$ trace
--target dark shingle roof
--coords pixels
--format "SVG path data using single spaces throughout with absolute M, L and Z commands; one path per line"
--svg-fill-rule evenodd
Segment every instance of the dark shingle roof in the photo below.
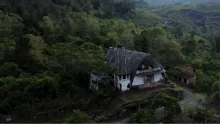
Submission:
M 141 62 L 143 62 L 145 58 L 146 58 L 151 55 L 150 54 L 141 52 L 134 51 L 128 50 L 122 47 L 123 48 L 109 48 L 108 52 L 107 53 L 107 62 L 111 65 L 115 66 L 117 68 L 117 72 L 120 74 L 127 74 L 131 73 L 136 70 L 138 66 L 139 66 Z

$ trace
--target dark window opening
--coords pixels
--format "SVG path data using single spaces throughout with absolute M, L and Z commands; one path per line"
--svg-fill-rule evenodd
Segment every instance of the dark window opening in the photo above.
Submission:
M 119 80 L 121 80 L 121 76 L 119 76 Z
M 126 79 L 126 75 L 123 75 L 123 79 Z
M 129 85 L 128 83 L 127 88 L 129 88 L 130 90 L 131 86 L 130 83 Z
M 122 84 L 120 84 L 120 91 L 122 88 Z
M 184 83 L 187 83 L 187 79 L 184 79 Z
M 147 78 L 149 79 L 153 79 L 154 76 L 152 75 L 148 75 Z
M 141 70 L 141 65 L 140 67 L 139 65 L 137 70 Z

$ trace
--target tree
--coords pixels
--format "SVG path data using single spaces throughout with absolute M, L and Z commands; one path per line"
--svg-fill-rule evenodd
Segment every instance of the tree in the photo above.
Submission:
M 29 54 L 33 60 L 37 61 L 41 63 L 43 63 L 44 59 L 44 57 L 43 53 L 46 47 L 46 45 L 43 40 L 42 37 L 38 36 L 35 36 L 31 34 L 26 35 L 24 36 L 24 40 L 28 40 L 26 41 L 29 42 L 29 48 L 30 46 L 29 53 Z
M 0 77 L 5 77 L 10 76 L 19 77 L 22 71 L 18 66 L 17 64 L 13 63 L 6 63 L 0 67 Z
M 157 38 L 155 37 L 162 36 L 166 36 L 166 32 L 163 28 L 159 26 L 154 26 L 156 27 L 152 27 L 148 29 L 148 37 Z
M 201 69 L 203 62 L 202 64 L 202 60 L 198 59 L 193 60 L 191 61 L 193 68 L 197 69 Z
M 73 110 L 71 117 L 70 116 L 67 120 L 67 123 L 84 123 L 88 122 L 88 115 L 87 114 L 82 112 L 79 110 Z
M 183 32 L 181 28 L 182 27 L 178 27 L 175 29 L 175 33 L 174 33 L 176 38 L 181 38 L 183 36 Z
M 59 42 L 59 36 L 60 36 L 62 31 L 59 26 L 57 22 L 50 17 L 48 16 L 44 16 L 42 20 L 41 21 L 40 23 L 39 21 L 39 25 L 42 31 L 43 37 L 45 41 L 46 42 L 50 44 L 54 43 Z
M 109 67 L 105 61 L 105 56 L 103 48 L 100 46 L 94 45 L 96 44 L 88 43 L 84 43 L 84 44 L 78 47 L 75 52 L 80 53 L 76 55 L 76 63 L 85 69 L 82 70 L 87 71 L 91 72 L 89 71 L 92 69 L 93 69 L 105 71 L 112 71 Z
M 214 81 L 212 76 L 208 76 L 204 75 L 202 77 L 198 77 L 198 80 L 196 82 L 195 87 L 198 92 L 201 92 L 210 93 L 211 90 L 210 87 L 213 83 L 213 81 Z
M 147 36 L 147 30 L 143 31 L 142 30 L 141 34 L 137 34 L 135 37 L 134 41 L 135 49 L 139 51 L 146 52 L 146 53 L 149 52 L 149 42 Z
M 211 99 L 216 101 L 217 100 L 218 101 L 220 97 L 220 80 L 218 80 L 215 82 L 214 83 L 212 86 L 212 90 L 211 88 L 212 94 Z M 220 79 L 220 76 L 219 77 Z
M 7 61 L 14 61 L 14 58 L 13 60 L 15 53 L 16 45 L 16 41 L 14 39 L 4 38 L 0 40 L 1 41 L 0 46 L 0 63 L 3 63 Z
M 166 122 L 172 122 L 173 117 L 177 114 L 181 113 L 181 108 L 178 102 L 178 99 L 175 98 L 167 95 L 168 94 L 162 93 L 160 93 L 153 99 L 152 104 L 152 108 L 155 109 L 160 107 L 164 107 L 165 117 L 166 118 L 164 118 Z
M 135 116 L 130 119 L 129 123 L 156 123 L 156 117 L 153 111 L 154 110 L 147 109 L 149 110 L 140 110 Z
M 22 21 L 23 21 L 21 17 L 15 14 L 5 14 L 4 12 L 0 11 L 0 21 L 1 19 L 0 26 L 0 37 L 1 37 L 0 39 L 8 37 L 6 38 L 15 38 L 13 37 L 18 36 L 22 34 L 23 32 L 23 28 L 24 24 L 23 26 Z
M 183 55 L 180 50 L 180 45 L 177 41 L 170 39 L 169 32 L 167 32 L 162 28 L 158 26 L 154 27 L 152 27 L 147 30 L 142 31 L 141 34 L 142 35 L 137 35 L 135 39 L 137 39 L 135 42 L 135 48 L 144 52 L 150 53 L 154 57 L 158 60 L 165 66 L 171 64 L 179 64 L 184 62 L 185 61 L 185 57 Z
M 100 26 L 99 19 L 96 17 L 88 14 L 84 12 L 79 13 L 71 12 L 73 13 L 68 13 L 64 19 L 64 23 L 62 24 L 63 32 L 65 36 L 67 35 L 76 36 L 90 40 L 91 40 L 100 33 Z
M 220 50 L 220 46 L 219 48 L 220 44 L 220 37 L 215 37 L 215 45 L 216 43 L 215 48 L 217 53 L 218 52 L 219 54 Z
M 52 77 L 46 76 L 44 74 L 44 77 L 40 78 L 39 77 L 36 81 L 36 84 L 35 82 L 27 88 L 27 92 L 29 92 L 32 97 L 35 97 L 41 99 L 48 98 L 55 99 L 57 96 L 57 90 L 58 86 L 57 84 L 58 80 L 56 80 Z
M 191 38 L 191 40 L 190 38 L 187 42 L 186 40 L 186 43 L 183 48 L 183 52 L 187 55 L 194 53 L 197 49 L 197 45 L 198 47 L 197 42 L 197 41 Z
M 196 123 L 204 123 L 206 120 L 206 123 L 212 123 L 217 121 L 213 118 L 212 117 L 212 112 L 210 111 L 206 111 L 206 109 L 197 108 L 193 108 L 187 107 L 186 110 L 188 114 L 188 117 L 194 119 L 192 120 Z

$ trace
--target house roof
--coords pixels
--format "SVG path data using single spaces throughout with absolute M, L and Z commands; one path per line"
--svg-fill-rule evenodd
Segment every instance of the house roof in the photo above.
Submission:
M 151 57 L 151 55 L 147 53 L 140 52 L 134 51 L 129 50 L 122 47 L 120 48 L 116 47 L 114 48 L 110 47 L 107 53 L 107 62 L 111 65 L 115 66 L 118 74 L 127 74 L 131 73 L 136 70 L 141 63 L 147 58 Z M 158 62 L 157 65 L 159 65 Z

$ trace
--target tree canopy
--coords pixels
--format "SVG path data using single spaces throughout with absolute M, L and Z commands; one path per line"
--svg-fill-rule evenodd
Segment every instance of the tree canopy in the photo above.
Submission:
M 69 121 L 73 123 L 76 119 L 80 124 L 89 117 L 81 111 L 90 111 L 90 102 L 98 104 L 93 107 L 99 109 L 104 98 L 100 98 L 97 94 L 89 92 L 88 88 L 89 84 L 89 75 L 91 70 L 98 70 L 107 73 L 112 72 L 113 68 L 107 65 L 105 55 L 108 48 L 122 44 L 129 49 L 149 53 L 155 58 L 164 66 L 174 66 L 186 63 L 192 64 L 198 78 L 194 88 L 197 91 L 209 94 L 218 91 L 215 88 L 217 84 L 220 65 L 219 43 L 218 28 L 218 17 L 212 18 L 218 15 L 211 11 L 208 15 L 200 11 L 202 7 L 207 11 L 213 8 L 217 13 L 220 6 L 209 3 L 210 6 L 195 5 L 193 7 L 187 5 L 163 6 L 157 8 L 149 6 L 147 2 L 142 0 L 54 0 L 1 0 L 0 5 L 0 122 L 5 122 L 5 117 L 11 114 L 14 122 L 55 122 L 54 118 L 63 117 L 59 122 L 66 121 L 64 115 L 73 113 Z M 166 118 L 171 122 L 172 118 L 180 111 L 177 100 L 164 94 L 160 94 L 156 99 L 157 104 L 165 107 L 166 111 Z M 134 119 L 135 122 L 154 122 L 154 115 L 151 110 L 142 110 Z M 187 17 L 186 13 L 193 14 L 197 13 L 198 18 Z M 201 19 L 201 12 L 207 20 L 198 21 L 197 18 Z M 214 91 L 209 88 L 212 84 Z M 209 35 L 211 31 L 215 35 Z M 191 11 L 192 8 L 198 11 Z M 73 109 L 78 111 L 72 111 Z

